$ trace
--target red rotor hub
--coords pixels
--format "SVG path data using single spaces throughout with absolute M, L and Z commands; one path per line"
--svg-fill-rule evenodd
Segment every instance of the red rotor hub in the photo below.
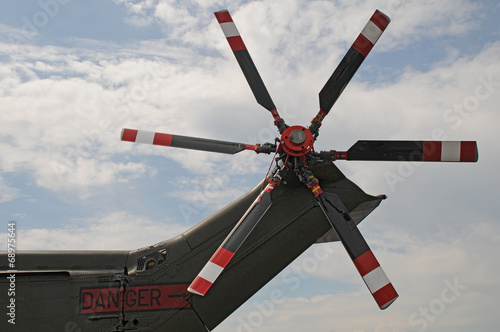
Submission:
M 312 150 L 314 141 L 314 138 L 311 132 L 306 128 L 302 126 L 291 126 L 286 129 L 283 133 L 281 139 L 283 150 L 289 155 L 298 157 L 299 156 L 304 156 Z

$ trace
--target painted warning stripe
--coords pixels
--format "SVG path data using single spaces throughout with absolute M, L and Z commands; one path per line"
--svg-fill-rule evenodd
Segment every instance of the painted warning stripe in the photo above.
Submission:
M 379 262 L 378 262 L 373 253 L 371 250 L 366 251 L 366 252 L 355 259 L 353 261 L 357 269 L 363 278 L 363 276 L 364 276 L 376 268 L 380 266 Z
M 210 261 L 209 261 L 200 272 L 198 276 L 212 283 L 215 281 L 220 274 L 224 268 Z
M 200 295 L 205 295 L 208 290 L 222 272 L 229 262 L 234 255 L 234 253 L 224 248 L 220 247 L 218 249 L 209 261 L 204 267 L 189 287 L 187 291 Z
M 170 134 L 159 133 L 148 131 L 142 130 L 126 129 L 122 129 L 122 136 L 121 141 L 127 141 L 139 143 L 166 146 L 171 146 L 172 142 L 172 135 Z
M 137 136 L 138 130 L 128 129 L 122 129 L 121 136 L 121 140 L 124 141 L 135 142 Z
M 369 250 L 354 260 L 353 261 L 355 265 L 380 308 L 384 309 L 397 299 L 398 295 L 382 268 L 371 250 Z
M 223 268 L 225 268 L 234 255 L 234 253 L 224 248 L 220 247 L 212 257 L 210 261 L 222 267 Z
M 477 145 L 475 141 L 423 141 L 423 161 L 459 162 L 473 162 L 477 161 Z
M 385 309 L 396 300 L 399 296 L 395 289 L 391 283 L 389 283 L 374 293 L 372 294 L 380 309 Z
M 233 37 L 228 37 L 227 40 L 233 52 L 239 51 L 246 50 L 246 47 L 241 37 L 239 36 L 235 36 Z
M 460 146 L 460 161 L 463 162 L 477 162 L 478 158 L 477 147 L 477 142 L 475 141 L 461 141 Z
M 136 143 L 149 144 L 153 144 L 155 135 L 155 133 L 150 131 L 139 130 L 137 134 L 136 141 L 135 140 Z
M 220 247 L 205 266 L 200 272 L 198 276 L 212 283 L 215 281 L 222 271 L 227 265 L 231 259 L 235 255 L 233 253 L 221 247 Z
M 224 23 L 233 22 L 232 18 L 228 11 L 226 10 L 222 10 L 214 13 L 219 23 Z
M 365 275 L 363 277 L 363 281 L 364 280 L 371 293 L 373 294 L 380 289 L 388 284 L 390 284 L 390 282 L 382 268 L 379 265 L 378 267 L 374 269 Z
M 155 133 L 154 137 L 153 144 L 154 145 L 171 146 L 172 142 L 172 137 L 174 136 L 170 134 L 160 133 Z
M 197 276 L 193 282 L 192 282 L 188 288 L 188 292 L 199 295 L 204 296 L 213 283 L 208 281 L 205 279 L 199 276 Z
M 233 52 L 242 50 L 246 50 L 246 47 L 235 24 L 232 19 L 228 11 L 220 11 L 214 13 L 227 40 Z
M 230 37 L 239 36 L 240 36 L 240 34 L 234 22 L 232 21 L 228 22 L 220 23 L 220 26 L 226 38 Z
M 377 10 L 372 16 L 366 25 L 353 44 L 353 48 L 357 50 L 364 57 L 366 57 L 380 37 L 390 22 L 390 19 L 384 14 Z

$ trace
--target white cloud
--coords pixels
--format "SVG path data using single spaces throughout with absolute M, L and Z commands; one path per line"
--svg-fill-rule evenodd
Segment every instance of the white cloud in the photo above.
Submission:
M 144 42 L 145 49 L 117 45 L 117 51 L 101 44 L 102 51 L 63 48 L 55 46 L 1 45 L 15 59 L 2 68 L 1 97 L 7 111 L 1 118 L 10 124 L 3 132 L 3 147 L 12 158 L 2 160 L 1 168 L 7 172 L 24 167 L 35 173 L 38 184 L 53 190 L 83 188 L 126 180 L 136 170 L 138 176 L 144 175 L 143 165 L 137 162 L 125 164 L 110 160 L 114 155 L 132 149 L 125 143 L 120 143 L 117 138 L 122 126 L 252 143 L 248 134 L 256 133 L 257 140 L 267 128 L 268 113 L 257 106 L 246 108 L 255 102 L 219 30 L 210 14 L 210 30 L 192 34 L 202 43 L 213 38 L 228 59 L 206 58 L 192 53 L 192 49 L 175 47 L 168 50 L 162 42 L 155 44 Z M 259 62 L 264 78 L 273 76 L 268 86 L 285 110 L 300 109 L 298 121 L 311 117 L 317 89 L 302 89 L 304 82 L 322 82 L 325 69 L 311 65 L 326 57 L 332 60 L 343 53 L 338 43 L 352 42 L 350 34 L 357 35 L 359 28 L 354 22 L 366 20 L 365 13 L 371 6 L 366 5 L 356 13 L 351 13 L 348 5 L 341 12 L 332 4 L 311 3 L 303 6 L 289 1 L 285 11 L 276 9 L 284 4 L 253 2 L 242 5 L 234 14 L 240 29 L 247 31 L 246 42 L 257 45 L 254 59 Z M 433 73 L 407 74 L 395 85 L 372 89 L 354 83 L 343 96 L 344 106 L 349 100 L 356 101 L 350 108 L 373 113 L 373 101 L 385 109 L 380 118 L 393 119 L 393 127 L 401 123 L 402 115 L 388 114 L 388 110 L 412 107 L 416 109 L 428 108 L 428 101 L 413 97 L 441 88 L 436 82 L 453 79 L 437 69 Z M 141 153 L 170 156 L 189 169 L 199 171 L 216 167 L 209 158 L 220 159 L 220 155 L 211 157 L 195 152 L 139 148 Z M 256 119 L 243 131 L 226 124 L 227 136 L 214 135 L 215 117 L 233 119 L 236 111 L 227 108 L 227 98 L 240 100 L 237 113 L 240 119 Z M 153 9 L 160 20 L 165 13 L 174 13 L 165 7 L 187 10 L 172 1 L 123 3 L 135 16 Z M 179 24 L 167 23 L 185 30 L 201 29 L 192 19 L 198 11 L 209 9 L 206 3 L 193 3 L 197 11 L 173 16 L 183 21 Z M 447 6 L 430 3 L 421 6 L 423 13 L 431 9 L 436 12 L 432 17 L 451 14 L 446 11 Z M 63 183 L 54 183 L 54 168 L 73 171 Z M 415 26 L 434 25 L 435 21 L 427 22 L 429 15 L 414 15 Z M 473 9 L 465 2 L 463 7 L 455 6 L 453 23 L 465 16 L 458 11 Z M 286 69 L 292 65 L 302 78 L 290 77 Z M 325 48 L 312 41 L 323 40 L 327 35 L 330 40 Z M 324 126 L 321 141 L 334 141 L 323 134 L 328 130 Z M 155 56 L 159 51 L 168 57 L 161 60 Z M 271 130 L 266 140 L 271 140 L 276 133 Z M 456 93 L 453 86 L 441 91 Z M 353 94 L 366 96 L 362 98 L 348 98 Z M 267 126 L 256 126 L 258 119 Z M 398 14 L 411 11 L 399 8 Z M 146 59 L 136 57 L 140 51 Z M 353 33 L 337 29 L 353 29 Z M 447 73 L 457 69 L 456 63 Z
M 130 178 L 127 173 L 143 174 L 147 168 L 138 163 L 111 162 L 109 153 L 117 146 L 119 130 L 112 121 L 109 110 L 115 108 L 111 101 L 105 100 L 107 91 L 103 86 L 79 77 L 71 77 L 62 78 L 55 75 L 64 71 L 78 75 L 83 72 L 90 77 L 96 70 L 96 64 L 74 64 L 70 57 L 59 56 L 54 61 L 39 55 L 38 60 L 31 65 L 27 59 L 8 65 L 9 71 L 5 70 L 0 84 L 3 89 L 2 100 L 5 110 L 0 116 L 2 123 L 2 148 L 7 158 L 1 158 L 0 167 L 5 172 L 16 172 L 27 170 L 34 173 L 37 185 L 52 190 L 76 190 L 112 183 Z M 47 74 L 48 78 L 38 78 Z
M 164 241 L 174 237 L 186 230 L 186 225 L 174 224 L 171 220 L 153 221 L 138 215 L 132 215 L 126 212 L 116 212 L 93 217 L 83 221 L 79 220 L 70 221 L 67 225 L 61 228 L 46 228 L 18 229 L 16 237 L 17 241 L 17 250 L 133 250 Z M 0 233 L 0 245 L 3 249 L 7 247 L 6 241 L 7 237 L 5 233 Z
M 391 17 L 392 21 L 388 35 L 388 39 L 400 46 L 405 46 L 415 42 L 423 38 L 438 38 L 444 36 L 450 36 L 465 35 L 471 31 L 479 28 L 478 18 L 482 16 L 481 10 L 482 6 L 481 4 L 465 0 L 455 1 L 437 1 L 433 0 L 423 1 L 406 1 L 387 1 L 385 6 L 381 8 L 387 15 Z M 397 37 L 397 41 L 393 39 Z
M 229 133 L 239 133 L 241 138 L 232 139 L 227 135 L 213 135 L 213 128 L 209 123 L 219 123 L 212 113 L 219 112 L 222 117 L 233 118 L 235 113 L 223 106 L 228 93 L 232 98 L 243 92 L 251 98 L 244 83 L 234 89 L 225 77 L 215 77 L 212 66 L 218 67 L 220 60 L 211 58 L 200 63 L 194 63 L 199 56 L 179 58 L 179 49 L 166 52 L 167 57 L 161 60 L 148 60 L 137 57 L 135 48 L 110 53 L 106 59 L 103 53 L 56 47 L 42 47 L 19 45 L 16 49 L 10 49 L 11 56 L 17 61 L 7 63 L 2 69 L 0 87 L 3 92 L 0 98 L 6 110 L 0 117 L 5 128 L 2 132 L 2 147 L 10 157 L 2 159 L 0 166 L 4 172 L 27 170 L 34 173 L 37 184 L 51 190 L 63 190 L 85 196 L 90 188 L 102 186 L 143 176 L 150 169 L 139 162 L 118 162 L 113 159 L 116 154 L 134 152 L 166 156 L 179 162 L 188 169 L 210 174 L 216 166 L 209 158 L 221 160 L 222 156 L 212 156 L 198 152 L 167 149 L 159 147 L 136 147 L 119 141 L 119 133 L 122 127 L 134 128 L 253 143 L 258 143 L 264 129 L 253 123 L 246 135 L 237 128 L 228 127 Z M 231 167 L 243 173 L 257 170 L 252 164 L 244 167 Z M 234 162 L 237 166 L 238 160 L 248 160 L 248 157 L 238 156 Z M 267 119 L 267 111 L 263 110 L 259 114 Z M 256 133 L 260 137 L 251 138 L 250 133 Z M 143 52 L 158 52 L 146 48 Z M 231 90 L 221 90 L 221 86 Z
M 0 177 L 0 203 L 5 203 L 11 201 L 15 199 L 19 196 L 20 192 L 18 189 L 9 186 L 5 183 L 5 179 L 1 176 Z
M 272 50 L 277 59 L 272 66 L 277 68 L 280 64 L 294 67 L 298 61 L 315 63 L 314 56 L 320 54 L 337 57 L 341 55 L 338 51 L 338 46 L 347 43 L 351 44 L 375 8 L 379 8 L 394 20 L 382 48 L 405 46 L 420 38 L 461 35 L 478 27 L 477 18 L 482 7 L 478 4 L 465 0 L 457 1 L 437 1 L 433 0 L 419 1 L 404 0 L 400 1 L 388 0 L 384 1 L 330 2 L 311 1 L 304 3 L 300 1 L 286 0 L 272 2 L 254 1 L 247 2 L 221 1 L 214 2 L 198 1 L 181 2 L 173 0 L 146 0 L 131 2 L 115 0 L 128 9 L 130 23 L 141 26 L 157 22 L 164 27 L 166 38 L 182 43 L 207 47 L 212 45 L 227 48 L 222 38 L 214 33 L 217 28 L 211 12 L 223 9 L 230 10 L 250 50 L 262 50 L 254 55 L 257 61 L 272 61 L 268 51 Z

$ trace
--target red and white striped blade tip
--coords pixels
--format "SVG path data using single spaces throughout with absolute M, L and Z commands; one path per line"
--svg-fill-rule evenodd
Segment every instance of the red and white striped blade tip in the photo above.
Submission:
M 383 310 L 390 306 L 399 296 L 398 294 L 391 283 L 390 283 L 384 287 L 376 292 L 372 294 L 372 295 L 376 301 L 380 309 Z
M 376 10 L 359 35 L 353 44 L 354 49 L 355 49 L 362 55 L 366 58 L 366 57 L 378 40 L 390 22 L 389 17 L 377 10 Z
M 423 161 L 456 162 L 478 162 L 478 150 L 476 141 L 423 141 Z
M 382 310 L 386 308 L 396 300 L 399 296 L 371 250 L 369 250 L 353 261 L 370 292 L 379 306 Z
M 200 272 L 188 288 L 188 291 L 194 294 L 204 296 L 209 289 L 222 272 L 234 255 L 234 253 L 220 246 L 217 251 L 213 255 Z

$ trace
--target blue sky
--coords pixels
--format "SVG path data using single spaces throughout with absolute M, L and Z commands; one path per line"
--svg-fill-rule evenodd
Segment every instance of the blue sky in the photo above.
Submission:
M 497 259 L 500 241 L 496 210 L 499 182 L 497 173 L 500 78 L 499 4 L 494 1 L 394 1 L 177 1 L 161 0 L 111 1 L 43 0 L 4 2 L 0 5 L 0 200 L 0 248 L 6 248 L 7 221 L 16 220 L 20 250 L 68 249 L 133 249 L 168 239 L 191 227 L 252 188 L 264 175 L 272 158 L 248 153 L 229 156 L 123 143 L 119 140 L 120 129 L 125 127 L 248 143 L 271 141 L 277 134 L 267 111 L 257 105 L 212 13 L 223 8 L 229 9 L 280 112 L 288 124 L 308 124 L 318 109 L 318 92 L 377 7 L 393 20 L 325 121 L 315 148 L 345 150 L 359 139 L 423 139 L 478 140 L 480 157 L 478 164 L 410 164 L 337 161 L 337 166 L 367 193 L 389 196 L 360 228 L 401 297 L 383 313 L 376 306 L 339 242 L 311 248 L 216 329 L 220 331 L 304 331 L 454 331 L 493 330 L 498 326 L 499 288 Z

